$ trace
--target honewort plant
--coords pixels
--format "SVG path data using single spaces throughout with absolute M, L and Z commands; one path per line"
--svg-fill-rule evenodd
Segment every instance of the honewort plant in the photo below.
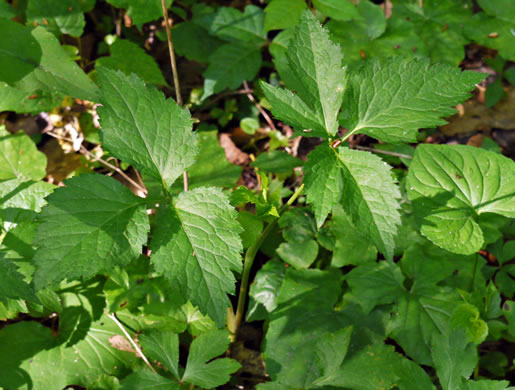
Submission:
M 349 137 L 361 133 L 387 144 L 416 143 L 419 129 L 442 125 L 485 75 L 422 59 L 400 57 L 365 61 L 359 67 L 346 68 L 344 53 L 309 10 L 300 12 L 277 69 L 284 86 L 263 82 L 259 84 L 275 118 L 292 127 L 295 135 L 321 139 L 302 166 L 303 182 L 290 188 L 257 169 L 261 186 L 258 192 L 242 186 L 230 191 L 208 185 L 180 191 L 183 174 L 203 159 L 200 144 L 205 134 L 196 132 L 190 112 L 135 75 L 100 65 L 96 70 L 98 88 L 75 66 L 61 73 L 32 47 L 16 55 L 14 46 L 2 47 L 0 58 L 9 58 L 11 68 L 24 63 L 6 84 L 18 84 L 36 78 L 44 90 L 52 84 L 58 93 L 99 101 L 100 143 L 109 154 L 140 171 L 147 192 L 140 198 L 114 178 L 99 174 L 80 174 L 64 181 L 64 188 L 44 182 L 46 160 L 27 135 L 0 131 L 0 185 L 2 233 L 0 252 L 0 294 L 3 316 L 13 318 L 19 313 L 58 322 L 55 333 L 38 321 L 16 321 L 0 330 L 0 386 L 6 388 L 61 389 L 71 385 L 94 389 L 209 389 L 227 384 L 242 366 L 228 350 L 238 344 L 242 322 L 265 321 L 263 351 L 269 382 L 261 377 L 257 389 L 393 389 L 496 390 L 511 389 L 502 374 L 510 363 L 489 366 L 498 373 L 481 379 L 478 346 L 485 342 L 514 341 L 515 321 L 512 283 L 514 244 L 513 219 L 515 215 L 515 163 L 501 154 L 469 146 L 423 144 L 401 156 L 407 168 L 395 174 L 390 165 L 376 154 L 348 147 Z M 60 47 L 54 37 L 40 26 L 32 30 L 0 18 L 0 32 L 11 27 L 31 40 Z M 499 270 L 492 270 L 477 252 L 486 248 L 499 258 Z M 264 38 L 237 24 L 254 47 L 258 47 Z M 219 29 L 218 38 L 232 41 L 236 30 Z M 255 262 L 259 251 L 270 257 L 258 271 Z M 335 1 L 313 1 L 327 11 Z M 238 20 L 237 10 L 227 12 L 226 18 Z M 216 63 L 211 63 L 206 73 L 216 74 Z M 262 11 L 249 5 L 243 14 Z M 133 344 L 123 345 L 122 330 Z

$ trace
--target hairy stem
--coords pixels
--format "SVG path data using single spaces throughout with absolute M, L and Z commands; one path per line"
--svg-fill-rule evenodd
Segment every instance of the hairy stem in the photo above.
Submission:
M 240 288 L 239 292 L 237 309 L 235 314 L 228 316 L 227 325 L 230 332 L 232 341 L 236 339 L 237 332 L 243 318 L 243 317 L 248 290 L 249 279 L 250 273 L 255 257 L 261 246 L 277 223 L 279 218 L 277 218 L 270 223 L 269 223 L 256 242 L 247 249 L 244 260 L 244 266 Z M 304 184 L 302 184 L 295 192 L 288 201 L 279 211 L 279 216 L 292 205 L 304 189 Z

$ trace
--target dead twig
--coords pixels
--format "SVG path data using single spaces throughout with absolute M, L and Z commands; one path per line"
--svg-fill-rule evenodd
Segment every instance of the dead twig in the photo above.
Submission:
M 276 128 L 273 122 L 270 117 L 263 108 L 255 99 L 252 93 L 248 92 L 246 94 L 250 101 L 255 104 L 255 105 L 258 109 L 271 129 L 276 130 Z M 249 90 L 249 88 L 246 80 L 244 80 L 243 83 L 245 90 Z

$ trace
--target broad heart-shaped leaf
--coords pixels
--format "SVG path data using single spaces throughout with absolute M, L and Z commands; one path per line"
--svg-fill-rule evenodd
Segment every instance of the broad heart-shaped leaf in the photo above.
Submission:
M 151 87 L 146 87 L 143 81 L 133 74 L 128 76 L 119 71 L 115 71 L 102 67 L 98 71 L 98 80 L 102 94 L 101 99 L 103 106 L 98 109 L 102 127 L 101 134 L 103 142 L 103 146 L 115 156 L 157 179 L 168 189 L 181 174 L 194 163 L 197 152 L 197 145 L 196 138 L 192 131 L 192 121 L 188 110 L 180 107 L 171 99 L 166 100 L 162 93 Z
M 483 233 L 478 223 L 478 216 L 483 213 L 492 213 L 515 218 L 515 163 L 502 155 L 469 146 L 457 145 L 421 145 L 417 148 L 407 179 L 408 196 L 412 203 L 415 215 L 421 227 L 421 233 L 439 246 L 452 252 L 462 254 L 471 254 L 477 252 L 483 245 Z
M 345 148 L 332 148 L 327 145 L 321 145 L 311 152 L 304 167 L 305 175 L 304 182 L 306 186 L 307 202 L 313 205 L 318 227 L 322 225 L 333 206 L 339 202 L 350 216 L 358 229 L 366 234 L 376 246 L 387 258 L 391 259 L 393 255 L 394 241 L 400 221 L 398 198 L 400 198 L 400 192 L 392 177 L 389 166 L 378 157 L 369 153 Z
M 294 127 L 299 135 L 319 137 L 325 137 L 334 136 L 338 129 L 337 115 L 342 101 L 345 71 L 342 67 L 343 55 L 339 46 L 330 41 L 327 31 L 323 29 L 310 11 L 305 11 L 302 16 L 286 53 L 288 67 L 280 74 L 290 91 L 275 87 L 265 83 L 261 84 L 266 97 L 272 106 L 272 112 L 277 118 Z
M 474 344 L 468 342 L 466 335 L 461 329 L 457 329 L 448 335 L 444 335 L 434 334 L 432 341 L 432 355 L 435 368 L 441 385 L 443 390 L 451 390 L 460 389 L 464 379 L 469 378 L 477 364 L 478 360 L 477 351 Z
M 106 57 L 101 57 L 96 60 L 95 67 L 102 66 L 115 70 L 120 70 L 127 75 L 134 73 L 147 83 L 159 85 L 167 85 L 159 67 L 153 58 L 140 47 L 136 44 L 128 40 L 118 39 L 109 47 L 110 56 Z
M 411 59 L 393 58 L 383 62 L 376 60 L 369 61 L 356 72 L 351 75 L 347 84 L 343 101 L 343 125 L 353 133 L 363 133 L 386 142 L 416 142 L 417 130 L 423 127 L 434 127 L 447 123 L 443 118 L 456 112 L 452 107 L 467 99 L 474 86 L 485 78 L 484 74 L 468 71 L 462 72 L 457 68 L 446 65 L 431 65 L 428 59 Z
M 152 239 L 150 245 L 152 252 L 151 260 L 159 272 L 172 282 L 172 287 L 180 289 L 181 293 L 199 307 L 202 312 L 209 314 L 219 327 L 223 326 L 229 301 L 226 294 L 235 292 L 235 279 L 232 271 L 241 272 L 241 253 L 243 249 L 239 234 L 242 229 L 236 219 L 237 213 L 230 205 L 226 196 L 220 189 L 212 187 L 201 187 L 188 192 L 181 193 L 174 201 L 173 205 L 164 204 L 158 210 L 155 225 L 152 231 Z
M 229 333 L 225 330 L 214 330 L 207 333 L 202 334 L 193 340 L 190 349 L 187 363 L 182 380 L 189 383 L 205 388 L 213 388 L 224 384 L 229 381 L 230 375 L 239 369 L 241 365 L 233 359 L 225 358 L 218 359 L 211 361 L 214 358 L 224 353 L 230 345 Z
M 41 91 L 48 94 L 64 94 L 70 96 L 93 101 L 97 100 L 98 89 L 94 84 L 64 50 L 55 36 L 42 27 L 31 29 L 7 19 L 0 18 L 0 61 L 2 65 L 0 72 L 0 81 L 4 81 L 15 90 L 21 88 L 27 93 L 26 98 L 33 95 L 34 91 Z
M 160 331 L 152 330 L 154 331 L 144 332 L 139 338 L 140 344 L 146 356 L 153 361 L 157 361 L 163 364 L 163 366 L 172 372 L 176 379 L 180 379 L 179 370 L 179 341 L 178 334 L 168 331 Z
M 34 241 L 38 248 L 34 257 L 36 268 L 34 283 L 37 289 L 64 280 L 87 279 L 99 273 L 111 270 L 116 265 L 123 266 L 139 256 L 143 246 L 147 241 L 149 225 L 144 204 L 124 186 L 112 178 L 96 174 L 92 175 L 86 174 L 65 181 L 66 187 L 58 189 L 47 198 L 48 204 L 42 211 L 39 219 L 40 223 Z

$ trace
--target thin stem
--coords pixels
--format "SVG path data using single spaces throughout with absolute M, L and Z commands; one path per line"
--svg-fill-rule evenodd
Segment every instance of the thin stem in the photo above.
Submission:
M 134 348 L 145 363 L 152 371 L 152 372 L 156 374 L 157 373 L 149 361 L 143 353 L 140 348 L 135 342 L 126 330 L 122 323 L 118 320 L 115 314 L 106 313 L 106 315 L 114 321 L 116 325 L 120 328 L 122 332 Z
M 167 8 L 165 2 L 165 0 L 161 0 L 162 7 L 168 44 L 169 52 L 174 84 L 174 86 L 176 93 L 176 100 L 178 105 L 182 106 L 183 104 L 180 90 L 180 86 L 177 68 L 176 63 L 174 50 L 169 21 Z
M 473 270 L 473 272 L 470 289 L 472 292 L 474 289 L 475 279 L 477 268 L 479 254 L 477 252 L 474 259 Z
M 255 99 L 251 92 L 247 92 L 246 94 L 250 101 L 255 104 L 255 105 L 258 109 L 270 127 L 274 130 L 276 130 L 276 128 L 273 122 L 270 117 L 263 108 Z M 243 83 L 245 90 L 249 91 L 249 88 L 246 80 L 244 80 Z
M 353 135 L 354 135 L 354 134 L 357 130 L 358 129 L 353 129 L 355 130 L 350 131 L 341 138 L 341 142 L 344 142 Z
M 131 178 L 122 170 L 116 166 L 106 161 L 101 158 L 96 156 L 88 150 L 82 145 L 80 147 L 80 152 L 85 155 L 86 155 L 92 159 L 92 161 L 98 161 L 107 167 L 111 169 L 116 172 L 146 196 L 147 192 L 146 188 L 142 186 L 135 181 Z M 60 139 L 69 142 L 74 142 L 70 138 L 60 136 L 50 131 L 44 133 L 58 139 Z
M 228 321 L 228 328 L 231 334 L 231 339 L 235 340 L 237 332 L 242 320 L 247 296 L 249 279 L 250 273 L 255 257 L 261 246 L 277 223 L 279 218 L 275 218 L 271 223 L 269 223 L 256 242 L 247 249 L 244 260 L 244 266 L 238 299 L 237 310 L 233 318 Z M 286 204 L 281 207 L 278 214 L 280 215 L 288 208 L 292 205 L 304 189 L 304 184 L 302 184 L 290 198 Z
M 409 159 L 413 159 L 413 157 L 409 155 L 394 152 L 377 149 L 366 147 L 361 146 L 357 145 L 352 148 L 365 151 L 369 151 L 375 153 L 388 155 L 396 157 Z
M 176 101 L 179 106 L 183 106 L 183 103 L 180 88 L 180 84 L 176 62 L 171 32 L 170 25 L 167 8 L 165 2 L 165 0 L 161 0 L 163 15 L 165 23 L 165 26 L 167 37 L 168 46 L 173 77 L 174 86 L 176 94 Z M 188 177 L 188 173 L 185 171 L 183 174 L 184 191 L 187 192 L 189 189 Z

